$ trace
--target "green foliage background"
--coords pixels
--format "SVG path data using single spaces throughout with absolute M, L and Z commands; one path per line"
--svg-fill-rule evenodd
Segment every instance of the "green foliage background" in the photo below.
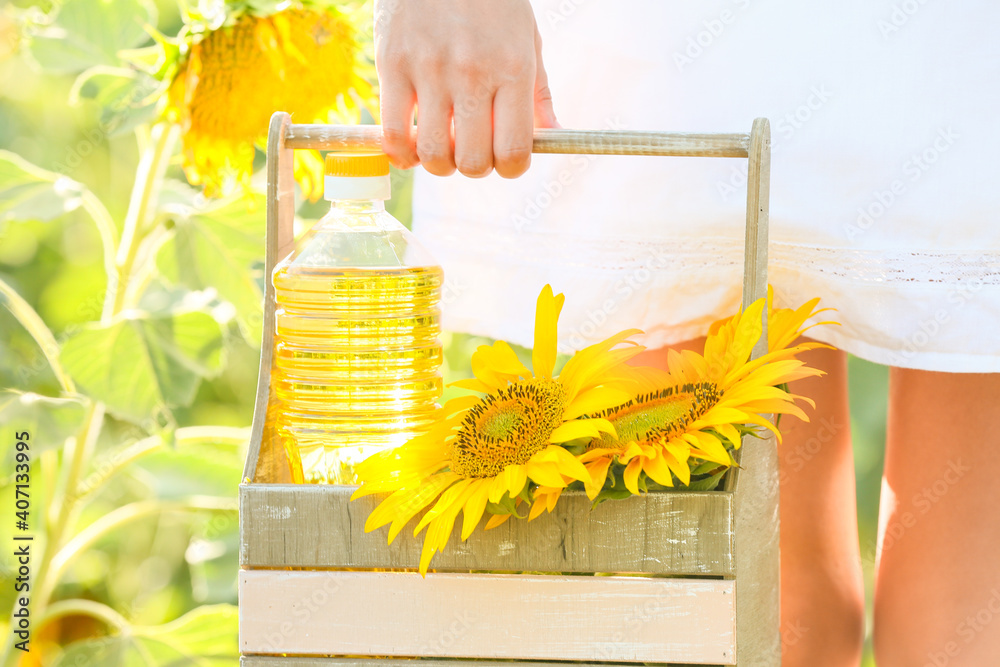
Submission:
M 236 578 L 238 541 L 235 502 L 253 404 L 259 344 L 264 215 L 260 196 L 211 202 L 187 185 L 179 168 L 174 134 L 150 127 L 156 107 L 143 98 L 156 84 L 120 59 L 120 51 L 152 43 L 134 17 L 143 15 L 164 34 L 176 34 L 182 25 L 180 6 L 169 0 L 67 0 L 63 5 L 16 3 L 0 8 L 0 303 L 0 466 L 1 608 L 6 623 L 14 603 L 12 558 L 14 429 L 31 432 L 33 565 L 33 653 L 22 665 L 233 665 L 237 659 Z M 870 582 L 885 428 L 886 369 L 851 359 L 851 392 L 863 564 Z M 162 159 L 162 186 L 140 222 L 142 240 L 127 276 L 118 276 L 116 258 L 134 209 L 129 200 L 143 173 L 142 157 L 157 153 Z M 447 335 L 448 373 L 467 375 L 466 361 L 480 339 Z M 408 219 L 409 176 L 395 173 L 393 208 L 398 217 Z M 1 667 L 18 664 L 8 642 Z M 299 212 L 308 219 L 323 211 L 306 203 Z

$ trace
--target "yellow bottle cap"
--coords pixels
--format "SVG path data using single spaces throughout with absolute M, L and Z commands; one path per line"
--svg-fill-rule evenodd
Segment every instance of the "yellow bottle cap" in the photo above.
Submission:
M 368 177 L 387 176 L 390 172 L 390 164 L 387 156 L 383 153 L 343 153 L 331 152 L 326 154 L 325 163 L 325 175 L 339 177 Z

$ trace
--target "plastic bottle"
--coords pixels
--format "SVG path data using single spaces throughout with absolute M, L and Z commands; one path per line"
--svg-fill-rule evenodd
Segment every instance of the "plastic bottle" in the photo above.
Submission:
M 279 402 L 276 427 L 294 468 L 300 460 L 302 478 L 294 481 L 339 484 L 355 483 L 354 465 L 376 451 L 403 443 L 434 421 L 442 389 L 439 298 L 444 273 L 412 234 L 384 209 L 384 201 L 390 197 L 389 164 L 385 154 L 330 154 L 326 158 L 325 199 L 332 201 L 331 211 L 302 238 L 295 251 L 274 267 L 273 280 L 276 298 L 276 348 L 272 383 Z

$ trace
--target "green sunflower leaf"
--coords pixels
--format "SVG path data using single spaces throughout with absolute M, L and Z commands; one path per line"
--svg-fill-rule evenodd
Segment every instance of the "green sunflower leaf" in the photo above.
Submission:
M 709 476 L 697 480 L 692 479 L 690 484 L 686 488 L 692 491 L 711 491 L 716 489 L 729 468 L 723 468 L 718 472 Z
M 527 514 L 522 515 L 518 513 L 515 500 L 510 497 L 508 493 L 505 493 L 498 503 L 487 502 L 487 511 L 496 515 L 511 515 L 516 518 L 521 519 L 526 518 Z
M 118 65 L 122 62 L 118 54 L 119 50 L 133 48 L 150 40 L 145 26 L 156 24 L 156 6 L 147 0 L 68 0 L 60 6 L 51 23 L 39 29 L 31 41 L 31 53 L 42 67 L 52 72 L 75 73 L 97 65 Z
M 695 466 L 691 469 L 691 476 L 699 476 L 711 473 L 718 468 L 721 467 L 718 463 L 710 461 L 703 462 Z
M 258 344 L 261 335 L 263 286 L 264 201 L 262 196 L 249 195 L 244 198 L 222 201 L 198 208 L 196 200 L 188 204 L 175 204 L 170 207 L 175 214 L 172 236 L 159 250 L 156 261 L 162 276 L 173 283 L 195 290 L 214 288 L 221 298 L 235 306 L 237 321 L 246 340 L 252 344 Z
M 79 208 L 83 202 L 84 186 L 73 180 L 58 173 L 45 170 L 30 163 L 15 153 L 0 149 L 0 222 L 30 220 L 49 221 Z
M 157 93 L 165 90 L 163 85 L 147 74 L 132 68 L 123 68 L 99 65 L 82 72 L 75 81 L 70 93 L 70 103 L 75 105 L 87 100 L 97 103 L 101 108 L 99 132 L 109 137 L 118 136 L 131 131 L 139 124 L 152 120 L 155 115 Z
M 190 312 L 134 313 L 107 326 L 92 325 L 82 329 L 66 340 L 61 355 L 62 364 L 76 382 L 79 390 L 96 400 L 104 402 L 113 413 L 134 423 L 147 425 L 169 413 L 170 408 L 190 405 L 202 379 L 216 375 L 222 369 L 223 333 L 220 324 L 206 312 Z
M 15 443 L 27 434 L 33 460 L 43 451 L 61 447 L 67 438 L 80 430 L 86 415 L 86 404 L 81 398 L 54 398 L 11 390 L 0 391 L 0 459 L 3 465 L 0 479 L 7 480 L 14 470 Z
M 608 500 L 612 500 L 625 499 L 631 497 L 632 493 L 623 487 L 621 488 L 604 488 L 595 498 L 592 502 L 591 508 L 593 509 L 602 503 Z

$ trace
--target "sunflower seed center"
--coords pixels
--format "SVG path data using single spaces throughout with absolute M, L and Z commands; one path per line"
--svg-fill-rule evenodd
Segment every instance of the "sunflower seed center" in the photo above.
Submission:
M 561 424 L 565 406 L 565 390 L 557 381 L 533 379 L 514 383 L 503 389 L 486 395 L 480 403 L 471 408 L 463 420 L 456 438 L 451 443 L 453 472 L 468 478 L 495 477 L 511 464 L 523 465 L 536 453 L 548 445 L 553 431 Z
M 642 442 L 671 436 L 683 431 L 688 425 L 699 418 L 718 402 L 721 394 L 716 384 L 709 382 L 670 387 L 638 397 L 621 406 L 597 415 L 608 419 L 614 425 L 619 437 L 617 441 L 608 436 L 592 442 L 589 448 L 619 448 L 630 442 Z

